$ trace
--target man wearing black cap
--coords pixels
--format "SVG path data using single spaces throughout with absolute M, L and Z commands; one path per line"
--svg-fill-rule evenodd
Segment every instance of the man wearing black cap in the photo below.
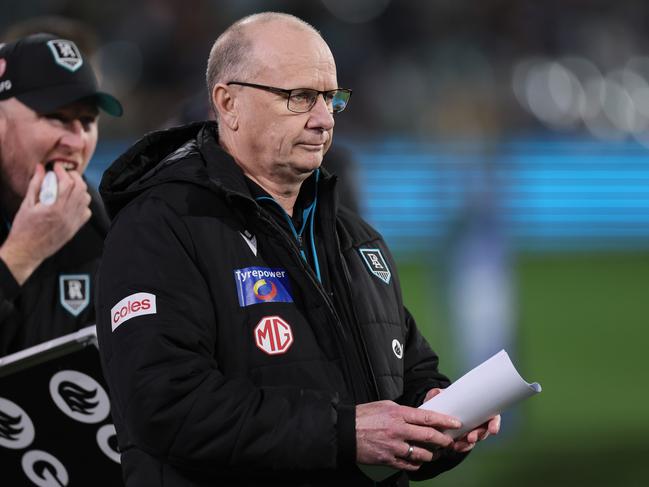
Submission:
M 82 175 L 96 147 L 99 108 L 114 116 L 120 116 L 123 108 L 114 97 L 98 90 L 95 74 L 73 42 L 47 34 L 35 34 L 0 47 L 0 356 L 4 355 L 76 330 L 95 321 L 91 288 L 108 225 L 108 220 L 98 197 L 84 182 Z

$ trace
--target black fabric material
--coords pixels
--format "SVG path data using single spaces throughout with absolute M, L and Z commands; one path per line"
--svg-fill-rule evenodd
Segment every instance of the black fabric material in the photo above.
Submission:
M 218 145 L 217 124 L 208 122 L 149 134 L 110 166 L 99 188 L 114 222 L 107 239 L 97 287 L 98 332 L 103 366 L 110 390 L 126 485 L 203 486 L 222 485 L 373 485 L 355 466 L 355 404 L 381 399 L 404 402 L 421 398 L 432 387 L 446 387 L 450 381 L 437 371 L 437 358 L 417 330 L 402 303 L 396 266 L 380 235 L 356 215 L 336 208 L 333 180 L 323 173 L 318 189 L 319 201 L 316 217 L 316 244 L 331 277 L 331 293 L 318 282 L 312 267 L 303 260 L 296 245 L 268 211 L 254 201 L 241 169 Z M 282 269 L 288 277 L 292 302 L 262 302 L 241 307 L 234 272 L 251 267 Z M 268 317 L 279 317 L 290 326 L 294 343 L 281 354 L 268 355 L 256 342 L 255 328 Z M 139 293 L 147 293 L 156 304 L 155 313 L 129 316 L 120 322 L 118 303 Z M 370 272 L 359 251 L 363 248 L 380 249 L 393 276 L 388 285 Z M 405 346 L 404 361 L 392 350 L 393 339 Z M 248 233 L 256 237 L 256 255 L 241 236 Z M 390 483 L 407 486 L 407 476 L 402 474 Z M 428 474 L 434 476 L 449 467 L 441 464 Z
M 15 97 L 38 113 L 49 113 L 71 103 L 84 99 L 91 99 L 108 114 L 115 116 L 121 116 L 123 112 L 120 102 L 110 94 L 99 91 L 94 71 L 73 42 L 47 33 L 37 33 L 7 44 L 0 44 L 0 59 L 5 60 L 5 68 L 0 74 L 0 82 L 4 86 L 0 93 L 0 101 Z
M 92 198 L 91 205 L 92 217 L 79 231 L 76 235 L 57 252 L 42 263 L 23 285 L 19 286 L 5 264 L 0 259 L 0 356 L 6 355 L 80 329 L 95 322 L 94 295 L 94 279 L 102 253 L 104 239 L 108 231 L 109 221 L 98 194 L 89 185 L 89 191 Z M 60 276 L 88 276 L 89 289 L 85 289 L 90 302 L 76 316 L 62 306 Z

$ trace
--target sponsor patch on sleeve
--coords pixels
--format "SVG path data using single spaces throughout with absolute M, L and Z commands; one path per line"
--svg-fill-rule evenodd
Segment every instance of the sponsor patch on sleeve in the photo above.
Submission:
M 115 331 L 118 326 L 132 318 L 143 315 L 156 314 L 156 296 L 150 293 L 140 292 L 128 296 L 119 301 L 111 310 L 111 319 L 112 331 Z
M 234 270 L 234 275 L 240 307 L 244 307 L 256 304 L 276 302 L 285 302 L 289 303 L 293 301 L 290 291 L 290 285 L 288 276 L 286 271 L 282 269 L 261 267 L 249 267 Z

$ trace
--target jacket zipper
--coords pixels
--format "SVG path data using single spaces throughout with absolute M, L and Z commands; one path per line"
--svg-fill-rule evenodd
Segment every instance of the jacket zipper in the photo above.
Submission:
M 354 398 L 355 402 L 358 402 L 357 392 L 352 381 L 351 368 L 342 345 L 344 338 L 342 330 L 343 329 L 342 322 L 332 302 L 322 286 L 316 279 L 312 269 L 302 258 L 300 248 L 296 242 L 291 238 L 283 238 L 282 240 L 288 243 L 292 251 L 291 255 L 302 267 L 311 283 L 325 303 L 329 312 L 336 322 L 335 332 L 338 338 L 337 343 L 339 356 L 345 368 L 345 379 L 348 388 Z M 275 222 L 259 213 L 258 214 L 260 221 L 271 227 L 273 231 L 279 235 L 285 235 L 286 232 Z
M 373 369 L 365 340 L 364 340 L 358 317 L 355 308 L 351 306 L 351 313 L 353 322 L 352 327 L 355 333 L 355 338 L 360 345 L 362 355 L 366 369 L 366 373 L 373 387 L 373 391 L 375 395 L 374 400 L 380 400 L 380 392 Z M 341 256 L 340 263 L 343 273 L 346 290 L 349 296 L 352 296 L 351 277 L 343 255 L 341 250 L 337 232 L 334 227 L 334 234 L 336 237 L 336 247 L 337 253 Z

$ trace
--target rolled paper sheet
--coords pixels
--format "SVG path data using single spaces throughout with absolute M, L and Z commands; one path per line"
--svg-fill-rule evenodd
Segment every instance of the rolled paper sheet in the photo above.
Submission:
M 522 378 L 514 366 L 505 350 L 501 351 L 470 371 L 430 400 L 421 405 L 420 408 L 454 416 L 462 422 L 462 427 L 457 430 L 450 430 L 444 431 L 455 439 L 460 437 L 511 406 L 542 391 L 539 383 L 528 383 Z
M 456 417 L 462 422 L 462 427 L 457 430 L 450 430 L 444 431 L 455 439 L 459 438 L 497 414 L 529 397 L 541 392 L 542 388 L 539 383 L 527 383 L 519 374 L 505 350 L 502 350 L 467 373 L 431 399 L 422 404 L 419 408 L 433 411 Z M 374 481 L 380 481 L 398 472 L 390 467 L 373 465 L 359 465 L 360 469 Z

